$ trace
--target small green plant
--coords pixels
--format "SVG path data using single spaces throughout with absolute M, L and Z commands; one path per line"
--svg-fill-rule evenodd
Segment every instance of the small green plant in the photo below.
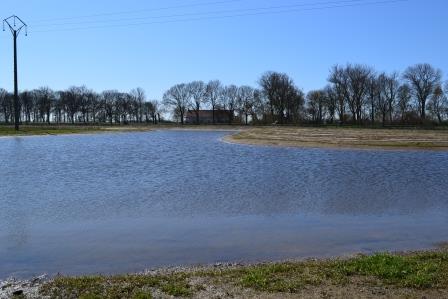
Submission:
M 79 298 L 83 299 L 112 298 L 130 298 L 141 299 L 152 298 L 152 291 L 157 290 L 174 297 L 193 297 L 197 291 L 204 291 L 207 284 L 217 286 L 230 284 L 238 288 L 249 288 L 258 292 L 279 293 L 299 293 L 307 289 L 324 287 L 339 288 L 347 287 L 353 282 L 360 286 L 375 286 L 385 290 L 410 289 L 416 291 L 431 289 L 443 290 L 448 292 L 448 250 L 409 254 L 394 254 L 382 253 L 369 256 L 361 256 L 349 259 L 344 259 L 265 264 L 238 267 L 226 269 L 205 269 L 194 272 L 180 272 L 163 275 L 125 275 L 117 276 L 59 277 L 41 287 L 40 291 L 42 295 L 51 298 Z M 198 285 L 190 284 L 195 278 L 202 282 Z
M 137 293 L 133 295 L 132 299 L 151 299 L 153 298 L 150 292 L 146 292 L 141 291 L 137 292 Z
M 442 262 L 446 264 L 448 255 L 444 254 L 439 254 L 435 255 L 431 254 L 424 255 L 408 256 L 393 255 L 386 253 L 381 254 L 376 254 L 372 256 L 367 256 L 347 261 L 343 266 L 348 275 L 357 275 L 372 276 L 378 278 L 387 283 L 405 287 L 420 288 L 429 288 L 435 285 L 439 282 L 442 269 Z
M 162 285 L 161 290 L 165 293 L 172 296 L 179 297 L 189 297 L 193 295 L 193 290 L 192 292 L 191 288 L 188 283 L 184 282 L 169 282 L 169 283 Z

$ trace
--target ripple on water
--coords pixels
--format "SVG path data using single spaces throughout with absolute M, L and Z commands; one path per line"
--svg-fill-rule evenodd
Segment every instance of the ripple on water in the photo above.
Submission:
M 393 224 L 404 237 L 411 223 L 419 217 L 426 226 L 421 235 L 407 238 L 403 244 L 417 244 L 416 238 L 429 243 L 446 235 L 437 228 L 443 223 L 443 217 L 433 217 L 434 213 L 446 213 L 448 205 L 448 153 L 440 152 L 309 149 L 247 146 L 219 142 L 226 132 L 189 132 L 161 131 L 148 133 L 110 134 L 1 139 L 0 144 L 0 255 L 0 264 L 8 266 L 8 273 L 46 270 L 41 261 L 52 256 L 56 264 L 67 258 L 64 251 L 80 257 L 77 264 L 86 266 L 87 261 L 99 269 L 110 260 L 106 257 L 97 262 L 83 260 L 82 252 L 104 250 L 119 236 L 130 235 L 134 241 L 138 239 L 143 252 L 149 247 L 161 248 L 153 255 L 157 260 L 169 263 L 184 263 L 190 261 L 181 253 L 195 247 L 207 261 L 213 261 L 214 255 L 209 256 L 203 251 L 229 252 L 227 259 L 238 259 L 250 255 L 242 240 L 262 231 L 257 258 L 303 256 L 305 252 L 295 251 L 304 241 L 317 245 L 328 245 L 323 254 L 334 253 L 328 232 L 331 226 L 348 237 L 339 236 L 348 249 L 366 248 L 365 235 L 371 236 L 379 248 L 394 248 L 394 238 L 382 232 Z M 110 253 L 110 258 L 131 252 L 132 245 Z M 145 265 L 144 261 L 150 264 L 146 255 L 135 252 L 135 260 Z M 358 235 L 346 223 L 364 224 Z M 103 235 L 94 246 L 80 236 L 97 237 Z M 266 240 L 280 238 L 281 250 Z M 128 270 L 131 263 L 128 259 L 119 270 Z M 196 225 L 205 224 L 206 232 L 201 234 Z M 44 236 L 49 236 L 66 246 L 55 244 Z M 192 254 L 192 262 L 204 261 L 199 257 Z M 147 230 L 137 230 L 137 222 Z M 43 239 L 54 247 L 43 246 Z M 154 238 L 145 237 L 150 231 Z M 165 255 L 167 248 L 174 253 Z M 219 234 L 225 244 L 216 238 Z M 215 241 L 205 242 L 205 238 Z

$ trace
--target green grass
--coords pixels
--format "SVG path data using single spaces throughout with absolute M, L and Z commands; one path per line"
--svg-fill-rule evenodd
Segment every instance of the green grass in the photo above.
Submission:
M 364 256 L 347 260 L 341 260 L 265 265 L 255 266 L 247 269 L 240 279 L 240 285 L 261 291 L 276 292 L 295 292 L 306 286 L 318 285 L 324 282 L 336 285 L 343 285 L 349 282 L 351 278 L 355 277 L 369 281 L 373 278 L 381 284 L 402 288 L 426 289 L 433 288 L 448 288 L 448 252 L 429 252 L 410 255 L 395 255 L 387 253 L 376 254 L 372 256 Z
M 100 276 L 78 277 L 58 277 L 51 282 L 44 285 L 40 291 L 42 294 L 51 298 L 80 298 L 85 299 L 108 298 L 134 298 L 139 299 L 148 298 L 152 298 L 152 289 L 159 289 L 166 294 L 178 297 L 190 297 L 193 293 L 191 287 L 188 283 L 185 275 L 156 276 L 142 275 L 121 275 L 119 276 Z
M 377 254 L 373 256 L 364 257 L 345 262 L 341 265 L 347 275 L 354 275 L 372 276 L 377 278 L 388 284 L 403 287 L 408 287 L 422 289 L 436 287 L 448 287 L 448 253 L 422 253 L 420 254 L 405 256 L 400 256 L 388 254 Z
M 194 294 L 193 293 L 193 292 L 190 285 L 185 281 L 176 281 L 168 283 L 162 285 L 161 288 L 162 291 L 167 294 L 170 295 L 177 297 L 189 297 Z
M 320 260 L 265 264 L 229 268 L 205 269 L 196 271 L 176 273 L 161 275 L 129 275 L 109 276 L 59 277 L 41 287 L 40 293 L 51 298 L 80 298 L 85 299 L 108 298 L 134 298 L 139 299 L 152 298 L 155 292 L 162 292 L 170 296 L 187 298 L 194 296 L 198 291 L 207 289 L 204 285 L 213 285 L 218 288 L 223 285 L 229 285 L 239 289 L 247 289 L 263 293 L 299 293 L 307 288 L 317 288 L 324 286 L 345 287 L 355 283 L 362 286 L 375 286 L 387 291 L 395 289 L 408 289 L 416 291 L 433 290 L 444 290 L 448 295 L 448 251 L 442 249 L 438 251 L 424 252 L 409 254 L 397 254 L 381 253 L 370 256 L 361 256 L 349 259 Z M 192 282 L 201 279 L 199 284 Z

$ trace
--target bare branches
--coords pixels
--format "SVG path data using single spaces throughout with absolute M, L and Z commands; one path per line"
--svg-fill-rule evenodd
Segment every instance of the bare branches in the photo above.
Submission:
M 426 105 L 427 101 L 438 85 L 440 85 L 442 74 L 441 70 L 435 68 L 428 64 L 418 64 L 408 68 L 404 73 L 403 77 L 409 84 L 414 95 L 418 101 L 419 106 L 420 110 L 420 116 L 423 121 L 426 117 Z
M 215 125 L 215 111 L 217 106 L 219 102 L 220 97 L 222 93 L 222 85 L 220 81 L 218 80 L 212 80 L 211 82 L 210 80 L 206 86 L 205 98 L 207 103 L 211 106 L 212 110 L 213 125 L 214 123 Z
M 163 104 L 174 108 L 174 115 L 180 119 L 181 124 L 184 124 L 185 119 L 185 115 L 190 104 L 191 94 L 190 86 L 187 84 L 177 84 L 169 89 L 163 96 Z
M 205 83 L 202 81 L 194 81 L 188 84 L 193 102 L 191 103 L 191 107 L 194 111 L 196 115 L 196 124 L 199 124 L 200 120 L 199 119 L 199 112 L 201 108 L 201 104 L 203 104 L 206 100 L 206 93 L 207 91 Z
M 128 93 L 115 90 L 108 90 L 98 93 L 83 86 L 74 86 L 62 91 L 54 91 L 47 87 L 43 87 L 36 90 L 24 91 L 20 94 L 20 119 L 29 123 L 36 122 L 55 123 L 103 123 L 116 124 L 139 123 L 159 123 L 164 115 L 170 115 L 181 123 L 187 123 L 270 124 L 299 124 L 303 123 L 322 124 L 331 123 L 364 125 L 413 124 L 440 124 L 448 122 L 448 82 L 443 85 L 441 71 L 428 64 L 419 64 L 408 68 L 402 77 L 398 72 L 386 73 L 378 73 L 370 67 L 358 64 L 348 64 L 344 66 L 335 65 L 331 69 L 328 78 L 329 83 L 325 88 L 312 91 L 307 94 L 305 103 L 305 95 L 287 74 L 275 72 L 265 72 L 258 81 L 260 89 L 250 86 L 223 85 L 218 79 L 207 82 L 199 81 L 177 84 L 164 93 L 162 106 L 155 100 L 147 101 L 146 94 L 142 88 L 133 89 Z M 11 93 L 0 89 L 0 122 L 11 123 L 14 119 L 14 98 Z
M 287 74 L 272 72 L 268 72 L 263 74 L 259 81 L 262 91 L 269 102 L 271 113 L 272 121 L 275 121 L 275 116 L 277 116 L 277 122 L 284 124 L 288 122 L 296 121 L 300 119 L 300 111 L 304 102 L 304 98 L 303 94 L 295 85 L 292 79 Z

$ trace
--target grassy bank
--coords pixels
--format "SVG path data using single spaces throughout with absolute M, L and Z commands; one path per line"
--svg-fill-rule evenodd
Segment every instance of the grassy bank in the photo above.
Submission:
M 104 133 L 111 132 L 117 132 L 140 131 L 148 131 L 152 128 L 148 126 L 88 126 L 66 125 L 28 125 L 20 126 L 20 130 L 16 131 L 13 126 L 0 125 L 0 136 L 21 136 L 44 135 L 51 135 L 74 134 Z
M 308 147 L 352 148 L 404 149 L 419 149 L 442 150 L 448 150 L 448 130 L 428 130 L 406 129 L 387 129 L 347 128 L 308 128 L 286 127 L 260 127 L 242 131 L 232 136 L 227 137 L 227 141 L 245 144 Z
M 358 256 L 350 259 L 312 260 L 296 262 L 274 263 L 245 266 L 225 266 L 175 270 L 163 270 L 141 275 L 70 277 L 59 277 L 41 286 L 39 295 L 55 298 L 169 298 L 170 296 L 192 298 L 281 298 L 401 298 L 448 298 L 448 250 L 402 254 L 391 254 L 385 253 L 368 256 Z

